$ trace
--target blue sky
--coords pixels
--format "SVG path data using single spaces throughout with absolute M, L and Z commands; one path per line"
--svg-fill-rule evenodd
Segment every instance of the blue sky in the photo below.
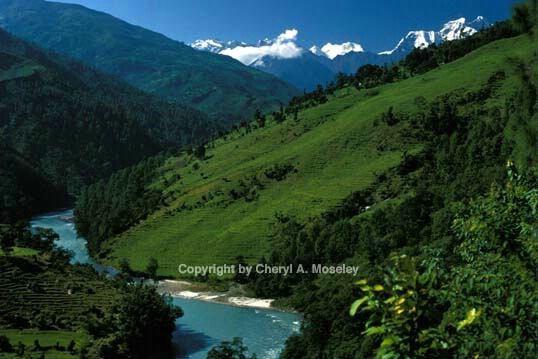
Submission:
M 401 37 L 411 30 L 437 30 L 447 21 L 461 17 L 472 18 L 481 15 L 492 22 L 505 19 L 510 16 L 510 8 L 517 0 L 342 0 L 160 0 L 62 0 L 62 2 L 76 3 L 98 10 L 106 12 L 127 21 L 164 34 L 174 39 L 189 43 L 197 39 L 215 38 L 223 40 L 237 40 L 251 42 L 265 38 L 274 38 L 284 30 L 294 28 L 299 30 L 298 43 L 306 48 L 314 44 L 322 45 L 328 42 L 339 43 L 346 41 L 358 42 L 367 50 L 376 52 L 393 48 Z

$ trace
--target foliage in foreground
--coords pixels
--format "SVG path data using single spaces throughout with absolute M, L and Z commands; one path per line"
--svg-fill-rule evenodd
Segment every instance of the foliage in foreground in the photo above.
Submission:
M 458 244 L 455 248 L 456 260 L 451 266 L 445 266 L 437 255 L 425 260 L 417 267 L 415 259 L 402 255 L 394 258 L 394 264 L 386 269 L 382 284 L 369 284 L 365 279 L 357 282 L 365 296 L 355 301 L 349 311 L 354 316 L 359 310 L 368 314 L 363 334 L 381 337 L 382 341 L 376 352 L 376 358 L 432 358 L 439 357 L 532 358 L 538 350 L 538 282 L 536 276 L 538 260 L 538 181 L 536 177 L 529 179 L 515 173 L 515 168 L 509 163 L 508 181 L 504 187 L 494 186 L 487 195 L 459 208 L 452 227 Z
M 208 352 L 207 359 L 256 359 L 256 355 L 249 356 L 247 355 L 248 349 L 242 342 L 241 338 L 235 338 L 230 342 L 223 342 L 219 345 L 213 348 Z
M 157 357 L 171 353 L 171 343 L 172 333 L 175 329 L 175 320 L 184 314 L 181 309 L 173 306 L 169 297 L 164 297 L 158 293 L 154 287 L 141 284 L 129 285 L 124 288 L 124 294 L 105 314 L 104 318 L 95 317 L 88 321 L 88 332 L 96 339 L 89 348 L 87 357 L 92 358 L 96 357 L 106 359 L 127 358 L 131 359 Z

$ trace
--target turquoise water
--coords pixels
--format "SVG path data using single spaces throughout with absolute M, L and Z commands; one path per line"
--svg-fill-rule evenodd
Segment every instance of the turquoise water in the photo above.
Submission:
M 73 215 L 73 210 L 67 210 L 65 211 L 49 213 L 35 217 L 30 222 L 32 227 L 52 228 L 60 237 L 55 243 L 60 247 L 69 251 L 73 254 L 71 261 L 73 263 L 93 264 L 88 252 L 86 245 L 86 240 L 77 236 L 72 219 Z
M 237 307 L 194 300 L 174 298 L 174 303 L 182 307 L 185 312 L 184 317 L 178 320 L 179 333 L 175 337 L 175 341 L 183 349 L 178 352 L 178 358 L 204 359 L 209 348 L 226 340 L 230 340 L 234 337 L 243 337 L 243 343 L 248 347 L 250 352 L 256 353 L 259 359 L 269 359 L 278 358 L 287 337 L 300 329 L 300 316 L 296 314 L 267 310 Z
M 251 353 L 256 353 L 259 359 L 269 359 L 278 358 L 287 337 L 299 330 L 301 317 L 297 314 L 268 310 L 238 307 L 189 299 L 175 298 L 173 303 L 183 308 L 185 315 L 177 320 L 177 329 L 174 334 L 174 344 L 177 349 L 177 358 L 187 359 L 205 359 L 208 351 L 214 346 L 225 340 L 231 340 L 235 337 L 240 337 Z M 115 272 L 112 268 L 103 267 L 94 263 L 88 253 L 85 239 L 78 237 L 72 220 L 73 210 L 67 210 L 34 217 L 31 223 L 32 227 L 52 228 L 61 237 L 55 242 L 58 246 L 71 251 L 73 255 L 71 262 L 88 263 L 93 265 L 97 270 L 102 271 Z

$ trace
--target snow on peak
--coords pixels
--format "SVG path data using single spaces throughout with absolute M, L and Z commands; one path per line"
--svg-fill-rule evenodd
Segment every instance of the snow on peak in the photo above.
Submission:
M 466 19 L 462 17 L 462 18 L 447 22 L 439 32 L 442 39 L 446 41 L 452 41 L 461 38 L 464 34 L 464 32 L 470 35 L 478 31 L 476 30 L 465 26 L 466 22 Z
M 408 39 L 412 39 L 414 48 L 418 48 L 423 49 L 436 42 L 436 35 L 434 31 L 410 31 L 406 37 Z
M 477 16 L 474 20 L 468 23 L 467 26 L 471 27 L 477 30 L 480 30 L 491 25 L 490 24 L 483 16 Z
M 406 37 L 401 39 L 394 49 L 388 51 L 380 52 L 379 55 L 391 55 L 397 52 L 401 52 L 406 53 L 411 52 L 413 49 L 418 48 L 423 49 L 438 41 L 437 33 L 433 31 L 422 31 L 410 31 L 406 36 Z
M 209 39 L 205 39 L 207 40 L 196 40 L 192 43 L 189 45 L 195 49 L 199 50 L 212 52 L 217 53 L 221 51 L 224 47 L 223 43 L 217 40 Z
M 202 51 L 206 51 L 215 53 L 219 53 L 226 48 L 234 47 L 239 46 L 244 46 L 247 44 L 243 42 L 234 41 L 230 41 L 226 42 L 218 40 L 212 39 L 208 39 L 204 40 L 196 40 L 189 45 L 194 49 Z
M 318 46 L 315 45 L 310 48 L 309 47 L 309 51 L 315 55 L 320 56 L 325 56 L 325 55 Z
M 415 48 L 424 49 L 432 44 L 447 41 L 451 41 L 463 38 L 474 34 L 483 28 L 489 26 L 489 23 L 485 20 L 483 16 L 479 16 L 474 20 L 468 23 L 464 17 L 447 22 L 439 31 L 412 31 L 408 33 L 406 37 L 401 39 L 397 45 L 393 50 L 381 52 L 380 55 L 390 55 L 398 52 L 402 52 L 406 53 L 411 51 Z
M 360 44 L 350 42 L 346 42 L 341 44 L 333 44 L 329 42 L 322 47 L 321 50 L 316 47 L 318 46 L 314 46 L 309 50 L 317 55 L 323 55 L 323 54 L 331 60 L 338 56 L 344 55 L 351 52 L 364 52 L 364 50 Z M 313 48 L 316 52 L 312 51 Z
M 462 18 L 446 23 L 443 27 L 439 32 L 441 37 L 444 41 L 450 41 L 460 39 L 474 34 L 483 28 L 489 26 L 489 23 L 485 20 L 483 16 L 479 16 L 471 22 L 467 22 L 465 18 Z
M 287 59 L 299 57 L 307 50 L 297 45 L 297 41 L 299 33 L 297 29 L 292 28 L 284 31 L 275 38 L 271 39 L 267 38 L 252 44 L 234 41 L 224 42 L 212 39 L 194 41 L 191 45 L 194 49 L 227 55 L 238 60 L 244 64 L 261 67 L 265 66 L 263 60 L 265 56 L 281 59 Z M 404 56 L 416 48 L 424 49 L 433 44 L 460 39 L 474 34 L 490 24 L 480 15 L 473 20 L 469 22 L 463 17 L 448 22 L 438 31 L 410 31 L 405 37 L 400 40 L 394 49 L 388 51 L 380 52 L 379 55 L 391 55 L 397 53 Z M 326 57 L 332 60 L 339 56 L 345 55 L 352 52 L 364 52 L 363 48 L 359 43 L 347 42 L 335 44 L 329 42 L 321 47 L 313 46 L 308 50 L 315 55 Z

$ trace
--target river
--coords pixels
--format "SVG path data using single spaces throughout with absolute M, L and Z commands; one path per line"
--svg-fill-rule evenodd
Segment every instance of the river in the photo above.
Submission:
M 177 320 L 173 340 L 177 350 L 176 358 L 187 359 L 205 359 L 208 351 L 220 342 L 238 337 L 242 338 L 250 353 L 256 353 L 259 359 L 271 359 L 278 358 L 287 337 L 299 330 L 301 317 L 297 314 L 283 312 L 265 309 L 243 308 L 222 304 L 179 298 L 173 298 L 173 303 L 183 308 L 185 315 Z M 59 239 L 55 243 L 60 247 L 67 249 L 73 253 L 71 262 L 88 263 L 93 265 L 97 270 L 102 271 L 114 272 L 113 268 L 104 267 L 94 263 L 88 253 L 85 239 L 78 237 L 72 220 L 73 210 L 67 210 L 41 215 L 33 218 L 31 222 L 32 227 L 52 228 L 59 235 Z

